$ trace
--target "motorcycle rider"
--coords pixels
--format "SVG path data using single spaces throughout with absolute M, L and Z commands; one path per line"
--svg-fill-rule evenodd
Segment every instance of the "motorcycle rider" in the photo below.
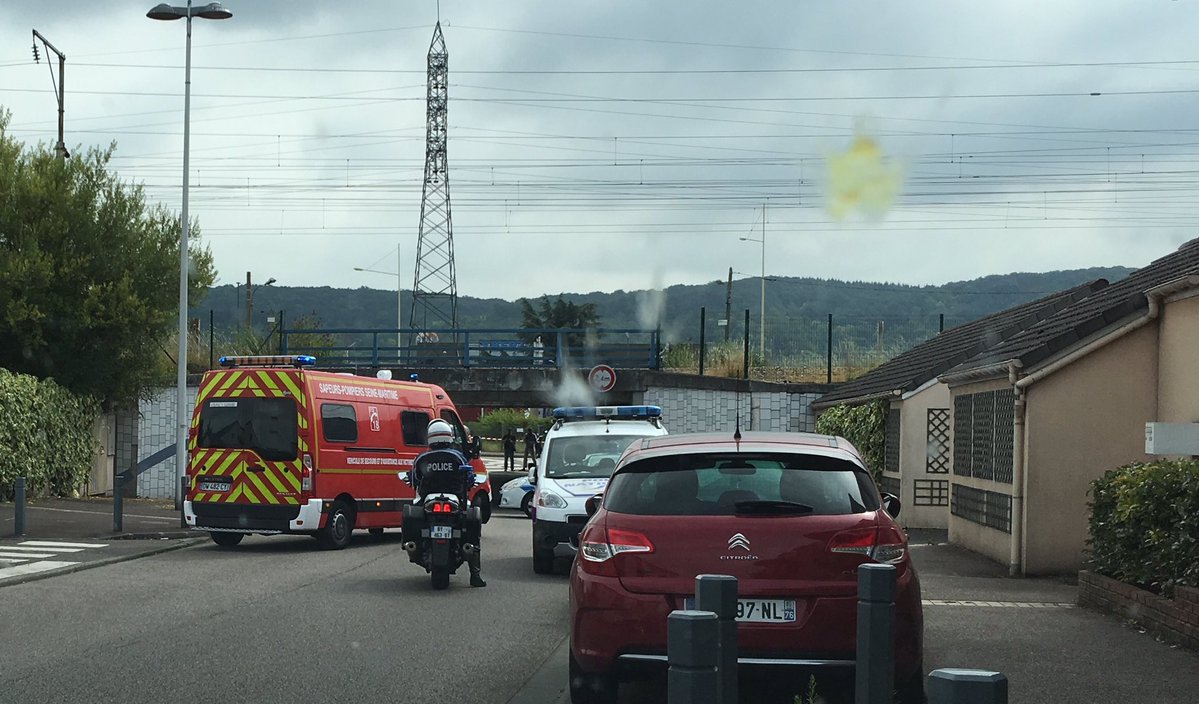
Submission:
M 466 457 L 453 444 L 454 439 L 452 427 L 446 420 L 434 419 L 427 425 L 427 441 L 429 449 L 414 458 L 411 482 L 419 500 L 422 496 L 421 485 L 426 482 L 437 485 L 432 491 L 443 491 L 457 495 L 461 506 L 469 510 L 468 493 L 474 482 L 475 472 L 470 468 Z M 463 541 L 474 548 L 467 551 L 466 559 L 470 573 L 470 587 L 485 587 L 486 583 L 481 576 L 481 524 L 469 520 L 464 522 Z

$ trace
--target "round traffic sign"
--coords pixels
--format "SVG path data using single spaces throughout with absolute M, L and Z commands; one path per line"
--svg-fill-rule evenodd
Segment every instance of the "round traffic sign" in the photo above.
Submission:
M 597 392 L 604 393 L 612 390 L 616 383 L 616 373 L 614 369 L 607 365 L 597 365 L 591 369 L 588 375 L 588 383 Z

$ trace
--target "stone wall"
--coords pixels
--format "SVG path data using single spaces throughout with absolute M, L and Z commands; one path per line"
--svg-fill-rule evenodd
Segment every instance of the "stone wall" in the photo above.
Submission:
M 143 460 L 163 448 L 175 443 L 176 413 L 176 389 L 172 387 L 159 391 L 152 399 L 139 401 L 140 423 L 138 429 L 138 461 Z M 139 475 L 137 483 L 137 496 L 145 498 L 171 499 L 175 496 L 177 477 L 175 457 L 173 455 Z M 193 408 L 198 388 L 189 384 L 187 409 Z
M 664 424 L 671 433 L 717 431 L 733 431 L 739 414 L 742 430 L 815 432 L 815 416 L 810 405 L 821 394 L 802 392 L 738 392 L 733 390 L 651 386 L 644 389 L 644 403 L 661 406 Z
M 1081 571 L 1079 575 L 1079 605 L 1088 607 L 1133 620 L 1158 638 L 1195 650 L 1199 650 L 1199 589 L 1188 587 L 1176 587 L 1174 599 L 1169 599 L 1125 583 L 1088 571 Z

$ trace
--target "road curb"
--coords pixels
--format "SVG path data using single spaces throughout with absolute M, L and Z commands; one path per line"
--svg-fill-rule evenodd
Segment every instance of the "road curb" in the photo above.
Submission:
M 193 538 L 183 540 L 173 541 L 169 544 L 136 553 L 84 562 L 54 570 L 33 573 L 16 577 L 0 582 L 0 589 L 5 587 L 23 584 L 51 577 L 63 575 L 151 556 L 203 543 L 207 539 L 201 538 Z
M 536 671 L 528 678 L 517 692 L 505 704 L 565 704 L 569 702 L 567 657 L 569 648 L 569 636 L 564 636 L 547 658 L 540 663 Z
M 198 538 L 196 531 L 188 530 L 184 531 L 169 531 L 145 533 L 123 533 L 110 535 L 105 537 L 106 540 L 149 540 L 172 539 L 183 539 Z

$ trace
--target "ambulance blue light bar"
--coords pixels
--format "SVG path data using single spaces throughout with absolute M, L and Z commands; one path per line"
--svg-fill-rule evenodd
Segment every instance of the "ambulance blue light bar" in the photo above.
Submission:
M 233 368 L 244 366 L 283 366 L 296 367 L 313 366 L 316 362 L 316 357 L 308 355 L 250 355 L 248 356 L 223 356 L 219 359 L 219 363 L 222 367 Z
M 645 405 L 636 406 L 607 406 L 585 407 L 564 407 L 554 408 L 553 417 L 559 420 L 599 419 L 604 420 L 629 420 L 652 419 L 661 418 L 662 410 L 659 406 Z

